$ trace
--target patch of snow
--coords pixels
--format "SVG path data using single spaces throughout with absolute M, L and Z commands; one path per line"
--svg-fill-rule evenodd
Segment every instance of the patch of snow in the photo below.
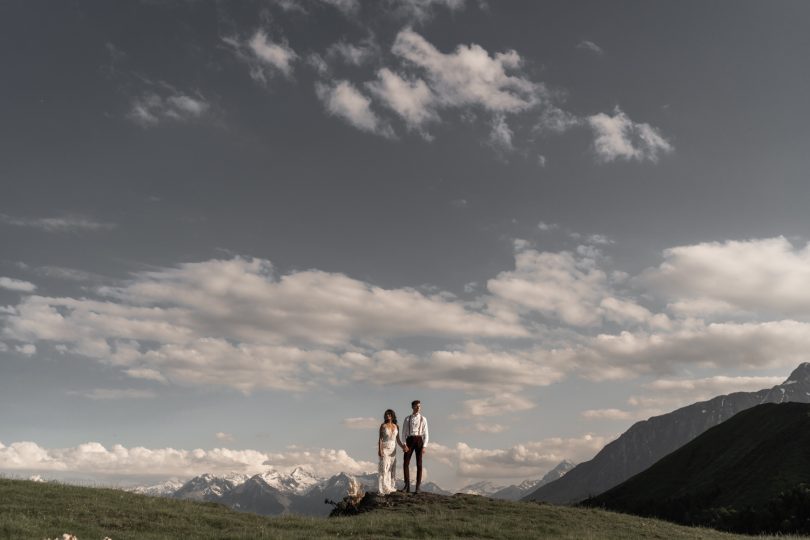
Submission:
M 271 470 L 267 472 L 255 475 L 269 486 L 284 493 L 292 493 L 300 495 L 305 494 L 318 485 L 322 484 L 325 480 L 316 476 L 311 472 L 301 467 L 298 467 L 289 473 L 285 473 L 275 470 Z

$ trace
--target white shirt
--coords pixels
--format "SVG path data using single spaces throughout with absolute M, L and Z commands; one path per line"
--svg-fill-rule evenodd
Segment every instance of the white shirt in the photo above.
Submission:
M 429 436 L 427 419 L 420 413 L 416 413 L 406 417 L 403 423 L 403 440 L 410 436 L 423 436 L 423 443 L 426 448 Z

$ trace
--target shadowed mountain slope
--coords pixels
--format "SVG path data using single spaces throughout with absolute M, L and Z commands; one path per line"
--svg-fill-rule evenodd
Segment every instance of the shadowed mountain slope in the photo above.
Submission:
M 663 457 L 679 448 L 707 430 L 725 421 L 742 411 L 763 403 L 810 402 L 810 363 L 803 363 L 797 367 L 785 382 L 770 389 L 765 389 L 755 392 L 739 392 L 721 396 L 681 408 L 669 413 L 636 423 L 617 439 L 604 447 L 592 460 L 581 463 L 558 480 L 541 487 L 524 499 L 564 504 L 574 503 L 608 490 L 649 467 Z
M 599 496 L 587 500 L 582 504 L 641 515 L 658 517 L 690 525 L 699 524 L 752 533 L 767 532 L 810 532 L 810 491 L 802 485 L 810 483 L 810 404 L 796 403 L 760 405 L 741 412 L 725 422 L 710 429 L 683 447 L 668 455 L 646 470 Z

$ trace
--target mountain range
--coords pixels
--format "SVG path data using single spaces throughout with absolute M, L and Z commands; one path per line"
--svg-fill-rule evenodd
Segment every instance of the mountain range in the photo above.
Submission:
M 306 468 L 299 467 L 286 474 L 273 470 L 252 476 L 236 473 L 219 476 L 212 474 L 199 475 L 184 483 L 169 481 L 151 486 L 139 486 L 128 490 L 134 492 L 149 495 L 220 503 L 237 510 L 272 516 L 286 514 L 323 516 L 328 515 L 332 507 L 323 501 L 328 500 L 339 501 L 347 494 L 351 478 L 355 479 L 368 491 L 377 491 L 377 473 L 352 476 L 341 473 L 328 478 L 318 477 Z M 421 485 L 424 492 L 446 495 L 451 494 L 430 481 Z M 404 486 L 400 480 L 398 487 Z
M 519 500 L 541 486 L 557 480 L 573 468 L 575 464 L 565 459 L 540 479 L 533 479 L 525 480 L 519 484 L 506 486 L 498 485 L 488 481 L 477 482 L 466 486 L 459 490 L 460 493 L 477 495 L 506 500 Z
M 745 410 L 723 423 L 708 430 L 687 444 L 623 483 L 581 504 L 645 516 L 653 516 L 688 525 L 703 525 L 737 532 L 759 534 L 764 532 L 790 534 L 810 532 L 810 441 L 810 403 L 768 403 Z
M 736 392 L 686 406 L 669 413 L 638 422 L 619 437 L 607 445 L 591 460 L 578 465 L 559 479 L 538 488 L 523 499 L 543 501 L 559 504 L 571 504 L 604 492 L 646 469 L 667 455 L 688 443 L 709 429 L 727 420 L 742 411 L 761 404 L 791 402 L 810 403 L 810 363 L 801 363 L 784 382 L 771 388 L 753 392 Z
M 351 477 L 359 482 L 366 491 L 377 491 L 377 473 L 352 476 L 342 473 L 327 478 L 319 477 L 306 468 L 298 467 L 287 474 L 274 470 L 252 476 L 236 473 L 220 476 L 209 474 L 199 475 L 184 483 L 169 481 L 150 486 L 132 488 L 128 491 L 149 495 L 220 503 L 237 510 L 272 516 L 286 514 L 324 516 L 331 512 L 331 505 L 325 504 L 325 500 L 339 501 L 347 494 Z M 563 461 L 541 479 L 524 481 L 520 484 L 505 487 L 482 481 L 465 487 L 462 492 L 502 499 L 517 500 L 538 486 L 556 479 L 575 466 L 571 462 Z M 422 485 L 423 492 L 445 495 L 452 495 L 431 481 Z M 404 484 L 400 479 L 396 486 L 401 489 Z

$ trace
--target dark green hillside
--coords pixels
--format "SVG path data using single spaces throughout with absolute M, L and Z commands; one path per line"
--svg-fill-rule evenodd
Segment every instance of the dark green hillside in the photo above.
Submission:
M 492 538 L 633 539 L 656 538 L 721 540 L 741 537 L 707 529 L 689 528 L 656 520 L 598 510 L 495 500 L 470 495 L 413 497 L 399 496 L 393 505 L 356 516 L 335 518 L 269 517 L 236 512 L 218 504 L 148 497 L 110 489 L 100 489 L 0 479 L 0 539 L 25 539 L 60 538 L 63 533 L 75 534 L 79 540 L 100 540 L 108 535 L 112 540 L 195 539 L 238 539 L 281 538 L 310 539 L 343 537 L 366 538 Z
M 810 532 L 810 486 L 810 462 L 810 405 L 801 403 L 763 404 L 741 412 L 725 422 L 709 430 L 678 450 L 665 457 L 646 470 L 601 495 L 587 500 L 582 504 L 648 516 L 654 516 L 686 524 L 700 524 L 744 532 Z

